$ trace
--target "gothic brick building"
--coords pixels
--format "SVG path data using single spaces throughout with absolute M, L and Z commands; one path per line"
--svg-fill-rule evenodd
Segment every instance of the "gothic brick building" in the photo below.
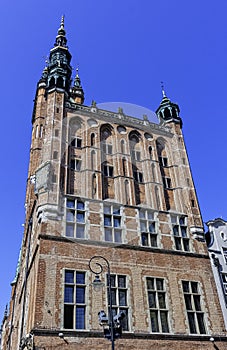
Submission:
M 26 198 L 26 216 L 24 236 L 16 276 L 12 284 L 12 291 L 9 314 L 3 318 L 2 350 L 33 349 L 39 350 L 68 349 L 111 349 L 111 342 L 103 336 L 103 328 L 99 325 L 98 312 L 102 310 L 107 311 L 111 299 L 113 316 L 123 312 L 125 316 L 122 322 L 122 336 L 114 342 L 117 349 L 175 349 L 213 349 L 212 336 L 218 349 L 225 350 L 227 342 L 224 323 L 204 237 L 203 226 L 182 133 L 182 122 L 178 105 L 172 103 L 163 90 L 163 98 L 156 112 L 158 123 L 150 122 L 146 116 L 142 119 L 127 115 L 122 108 L 115 112 L 100 109 L 94 101 L 91 106 L 84 105 L 84 94 L 78 71 L 72 87 L 71 82 L 72 69 L 70 65 L 71 55 L 68 49 L 63 18 L 54 45 L 50 52 L 49 61 L 37 85 L 32 122 L 32 136 Z M 93 290 L 92 283 L 95 276 L 89 268 L 89 260 L 95 256 L 102 256 L 92 266 L 92 270 L 103 267 L 99 276 L 105 284 L 99 293 Z M 107 277 L 108 267 L 105 261 L 109 263 L 111 276 L 108 284 L 111 289 L 111 298 L 107 298 Z

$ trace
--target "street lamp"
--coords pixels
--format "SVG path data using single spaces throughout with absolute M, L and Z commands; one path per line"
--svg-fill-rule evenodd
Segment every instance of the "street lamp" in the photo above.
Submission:
M 110 329 L 104 329 L 104 336 L 108 338 L 111 342 L 112 346 L 112 350 L 114 350 L 114 343 L 115 339 L 121 335 L 121 325 L 120 321 L 125 317 L 125 313 L 121 313 L 113 317 L 112 302 L 111 285 L 110 266 L 108 260 L 102 256 L 93 256 L 89 262 L 89 267 L 91 271 L 95 274 L 95 279 L 92 284 L 95 290 L 97 290 L 105 285 L 105 284 L 101 282 L 99 275 L 103 272 L 105 265 L 107 269 L 107 281 L 108 303 L 108 318 L 103 309 L 98 313 L 100 322 L 100 324 L 104 325 L 108 323 Z

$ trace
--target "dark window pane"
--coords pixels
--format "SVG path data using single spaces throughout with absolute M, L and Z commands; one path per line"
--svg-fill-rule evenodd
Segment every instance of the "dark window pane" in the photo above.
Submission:
M 151 324 L 152 332 L 159 332 L 158 322 L 157 313 L 156 311 L 152 311 L 150 312 Z
M 187 311 L 188 310 L 192 310 L 191 295 L 187 295 L 186 293 L 185 298 L 185 302 Z
M 77 212 L 77 222 L 82 223 L 86 222 L 85 221 L 85 217 L 84 219 L 85 215 L 84 212 Z
M 76 275 L 76 284 L 85 284 L 85 273 L 83 272 L 77 272 Z
M 105 241 L 112 242 L 113 238 L 112 237 L 112 230 L 110 229 L 105 229 Z
M 112 177 L 113 177 L 113 167 L 109 167 L 109 176 Z
M 65 283 L 74 283 L 74 271 L 66 270 L 65 273 Z
M 196 282 L 191 282 L 191 285 L 192 293 L 198 293 L 198 283 Z
M 149 231 L 150 233 L 154 233 L 155 231 L 155 223 L 150 223 L 149 226 Z
M 139 213 L 139 217 L 143 219 L 144 217 L 145 219 L 145 212 L 142 210 L 140 210 Z
M 118 276 L 118 286 L 121 288 L 126 288 L 126 277 L 124 276 Z
M 74 328 L 73 323 L 73 317 L 74 307 L 71 305 L 64 305 L 64 328 L 67 329 L 72 329 Z
M 141 238 L 143 247 L 144 246 L 148 246 L 148 234 L 146 233 L 142 233 Z
M 200 334 L 206 334 L 206 331 L 204 322 L 204 318 L 202 313 L 198 313 L 197 316 L 198 323 L 199 327 Z
M 111 216 L 104 215 L 104 226 L 111 226 L 112 225 L 111 220 Z
M 64 300 L 65 303 L 73 303 L 74 301 L 74 286 L 70 286 L 66 285 L 65 287 Z
M 121 225 L 121 218 L 119 217 L 114 217 L 114 227 L 120 227 Z
M 127 304 L 127 291 L 125 290 L 120 290 L 119 293 L 119 305 L 122 306 L 126 306 Z
M 141 221 L 140 224 L 141 233 L 142 232 L 147 232 L 146 223 L 145 221 Z
M 76 290 L 76 303 L 82 304 L 85 303 L 85 288 L 83 287 L 77 287 Z
M 76 144 L 75 145 L 77 148 L 81 148 L 82 144 L 82 140 L 78 138 L 76 140 Z
M 111 287 L 117 286 L 116 285 L 116 279 L 115 275 L 111 275 L 110 277 L 111 283 Z
M 157 236 L 152 234 L 150 237 L 151 242 L 151 246 L 153 247 L 157 247 Z
M 183 243 L 184 249 L 185 251 L 189 251 L 189 240 L 187 239 L 183 239 Z
M 164 290 L 163 281 L 162 279 L 157 279 L 156 282 L 157 290 Z
M 187 234 L 186 227 L 181 227 L 181 231 L 182 237 L 187 237 Z
M 120 208 L 115 208 L 117 207 L 113 208 L 113 214 L 116 215 L 120 215 Z
M 165 293 L 158 293 L 159 308 L 164 309 L 166 308 L 165 299 Z
M 114 291 L 112 288 L 111 292 L 112 300 L 112 305 L 117 305 L 116 292 L 115 288 Z
M 84 203 L 79 201 L 77 201 L 77 209 L 84 210 Z
M 72 200 L 67 200 L 67 207 L 70 208 L 74 208 L 75 206 L 75 202 Z
M 76 310 L 76 329 L 85 329 L 85 308 L 83 307 L 77 307 Z
M 179 228 L 176 224 L 174 227 L 173 225 L 173 232 L 175 236 L 179 236 Z
M 161 322 L 162 330 L 163 333 L 167 333 L 169 332 L 168 321 L 167 316 L 167 312 L 165 312 L 161 311 L 160 314 L 160 318 Z
M 189 323 L 190 333 L 195 334 L 197 333 L 196 328 L 195 320 L 195 316 L 194 313 L 188 313 L 188 319 Z
M 151 308 L 156 308 L 156 307 L 155 292 L 148 292 L 148 296 L 149 306 Z
M 152 278 L 147 278 L 147 289 L 154 290 L 154 279 Z
M 183 290 L 184 292 L 189 293 L 189 282 L 185 281 L 182 282 Z
M 122 329 L 126 331 L 128 330 L 128 310 L 126 309 L 122 309 L 121 307 L 120 311 L 124 312 L 125 316 L 122 321 Z
M 185 218 L 183 217 L 182 216 L 179 220 L 180 225 L 185 225 Z
M 174 237 L 175 241 L 175 244 L 176 250 L 182 250 L 181 240 L 182 239 L 178 237 Z
M 194 300 L 195 310 L 197 311 L 201 311 L 200 296 L 199 295 L 195 295 L 193 296 Z

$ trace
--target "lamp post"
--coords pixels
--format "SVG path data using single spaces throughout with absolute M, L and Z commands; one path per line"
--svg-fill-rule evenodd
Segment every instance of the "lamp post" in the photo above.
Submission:
M 102 285 L 102 283 L 99 277 L 99 276 L 102 272 L 106 264 L 107 272 L 107 281 L 108 301 L 108 316 L 110 335 L 110 339 L 112 347 L 111 349 L 114 350 L 114 342 L 115 338 L 114 333 L 114 324 L 113 315 L 112 304 L 111 285 L 110 266 L 108 260 L 102 256 L 94 256 L 90 259 L 89 263 L 89 267 L 91 271 L 95 274 L 95 279 L 93 283 L 94 287 L 98 287 L 98 286 Z M 92 268 L 92 263 L 97 267 L 96 270 L 93 266 Z

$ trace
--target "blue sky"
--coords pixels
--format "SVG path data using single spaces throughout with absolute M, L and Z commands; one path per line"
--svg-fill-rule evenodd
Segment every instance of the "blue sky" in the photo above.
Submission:
M 226 83 L 227 69 L 227 29 L 226 22 L 227 4 L 226 0 L 161 0 L 86 0 L 80 1 L 70 0 L 62 1 L 56 0 L 12 1 L 1 0 L 1 33 L 0 37 L 1 49 L 0 61 L 1 117 L 2 122 L 0 143 L 1 155 L 0 190 L 1 195 L 0 210 L 1 229 L 0 262 L 0 320 L 3 315 L 5 304 L 10 300 L 10 283 L 14 277 L 23 231 L 25 190 L 29 155 L 32 110 L 36 86 L 45 64 L 45 59 L 53 45 L 62 14 L 65 14 L 65 26 L 74 69 L 79 65 L 80 75 L 85 93 L 85 104 L 90 105 L 93 98 L 98 103 L 123 101 L 140 105 L 155 111 L 161 100 L 160 82 L 164 81 L 166 93 L 171 100 L 179 104 L 183 121 L 183 130 L 199 201 L 204 222 L 219 216 L 227 220 L 227 209 L 225 203 L 227 196 L 226 163 L 227 93 Z

